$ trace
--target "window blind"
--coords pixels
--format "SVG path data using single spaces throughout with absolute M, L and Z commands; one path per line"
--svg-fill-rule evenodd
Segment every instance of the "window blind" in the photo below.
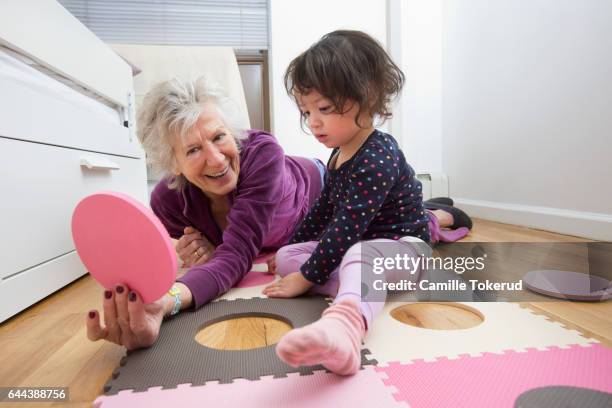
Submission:
M 238 50 L 260 50 L 268 48 L 268 19 L 267 0 L 210 1 L 206 0 L 58 0 L 62 5 L 86 26 L 105 42 L 116 43 L 169 45 L 193 45 L 230 46 Z

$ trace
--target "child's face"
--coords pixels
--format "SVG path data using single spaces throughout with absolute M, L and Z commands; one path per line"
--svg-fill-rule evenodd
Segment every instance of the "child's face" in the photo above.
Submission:
M 351 108 L 342 114 L 335 111 L 332 102 L 314 90 L 307 94 L 301 94 L 297 95 L 297 99 L 299 108 L 306 118 L 307 125 L 319 142 L 330 148 L 340 147 L 347 144 L 357 136 L 364 132 L 371 133 L 372 118 L 361 118 L 360 123 L 364 128 L 360 128 L 354 121 L 359 111 L 358 105 L 349 101 L 349 105 L 344 108 Z

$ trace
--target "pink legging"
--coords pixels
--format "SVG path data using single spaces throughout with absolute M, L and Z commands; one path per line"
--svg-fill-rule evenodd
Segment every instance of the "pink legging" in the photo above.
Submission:
M 331 274 L 329 279 L 324 285 L 314 285 L 308 293 L 326 295 L 334 298 L 334 304 L 340 300 L 349 298 L 359 303 L 363 315 L 367 323 L 367 327 L 371 327 L 371 322 L 383 308 L 386 292 L 376 289 L 376 301 L 363 301 L 362 296 L 362 285 L 373 291 L 371 279 L 373 274 L 369 273 L 362 280 L 362 267 L 367 264 L 370 271 L 376 257 L 383 257 L 394 258 L 396 255 L 414 257 L 421 255 L 430 256 L 431 252 L 428 244 L 417 238 L 408 236 L 401 238 L 397 241 L 386 239 L 379 239 L 367 241 L 361 241 L 351 247 L 344 256 L 340 265 Z M 317 241 L 310 241 L 286 246 L 280 249 L 276 255 L 277 273 L 283 277 L 294 272 L 299 272 L 300 268 L 309 258 L 317 245 Z M 388 282 L 397 282 L 401 279 L 417 282 L 421 273 L 420 269 L 409 274 L 404 270 L 394 270 L 390 269 L 375 278 Z

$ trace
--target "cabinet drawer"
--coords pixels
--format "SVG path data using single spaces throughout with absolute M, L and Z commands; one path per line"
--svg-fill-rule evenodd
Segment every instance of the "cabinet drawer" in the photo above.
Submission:
M 42 264 L 9 278 L 0 280 L 0 323 L 70 283 L 87 272 L 77 253 L 74 251 Z
M 147 202 L 146 183 L 146 168 L 143 160 L 95 153 L 3 138 L 0 137 L 0 173 L 2 181 L 2 199 L 0 203 L 0 250 L 2 257 L 0 277 L 10 276 L 31 267 L 74 250 L 71 232 L 71 216 L 76 205 L 83 197 L 101 190 L 110 190 L 123 192 L 143 202 Z M 88 163 L 91 168 L 81 163 Z
M 0 51 L 0 137 L 45 143 L 60 146 L 137 158 L 143 158 L 144 154 L 136 138 L 122 123 L 123 119 L 117 111 L 72 89 L 64 84 L 52 79 L 19 61 Z

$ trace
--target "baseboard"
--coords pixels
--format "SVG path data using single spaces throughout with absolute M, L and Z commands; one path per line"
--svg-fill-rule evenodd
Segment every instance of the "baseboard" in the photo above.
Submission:
M 464 210 L 472 217 L 511 224 L 519 225 L 564 234 L 604 241 L 612 241 L 612 215 L 608 214 L 594 213 L 576 211 L 554 208 L 533 206 L 457 198 L 453 197 L 457 206 Z

